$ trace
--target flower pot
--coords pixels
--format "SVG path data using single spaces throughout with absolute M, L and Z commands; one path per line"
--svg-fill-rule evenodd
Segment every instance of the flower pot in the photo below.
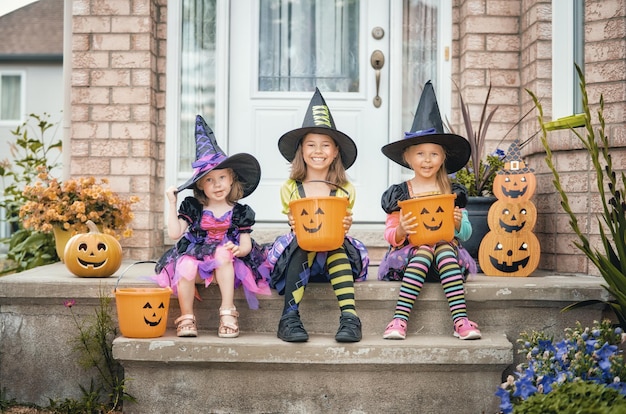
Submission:
M 62 226 L 58 225 L 53 225 L 53 232 L 55 240 L 56 253 L 59 258 L 61 262 L 64 262 L 64 255 L 65 247 L 69 240 L 75 233 L 73 230 L 65 230 Z
M 493 203 L 498 200 L 494 197 L 483 197 L 473 196 L 468 198 L 466 209 L 468 213 L 468 217 L 472 226 L 472 235 L 468 240 L 462 243 L 463 247 L 468 251 L 472 258 L 477 259 L 479 247 L 482 240 L 489 230 L 487 218 L 489 209 Z

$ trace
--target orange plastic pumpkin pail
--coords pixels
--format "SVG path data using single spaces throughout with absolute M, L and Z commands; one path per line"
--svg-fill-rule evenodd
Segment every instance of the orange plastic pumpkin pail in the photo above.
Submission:
M 119 277 L 114 290 L 119 328 L 122 335 L 129 338 L 154 338 L 162 336 L 165 332 L 167 325 L 170 299 L 172 292 L 171 287 L 160 288 L 144 287 L 122 288 L 117 287 L 121 278 L 127 270 L 135 264 L 148 262 L 138 262 L 130 265 Z
M 344 236 L 343 220 L 347 213 L 348 199 L 344 197 L 330 196 L 322 197 L 309 197 L 293 200 L 289 203 L 290 210 L 295 222 L 295 233 L 299 247 L 307 251 L 316 251 L 320 252 L 329 251 L 339 248 L 343 244 Z
M 453 240 L 455 227 L 454 222 L 454 201 L 457 194 L 443 194 L 437 195 L 420 197 L 397 202 L 401 209 L 401 214 L 405 214 L 410 210 L 418 221 L 418 225 L 416 229 L 416 233 L 408 236 L 409 242 L 415 245 L 432 245 L 438 242 L 443 241 L 449 242 Z

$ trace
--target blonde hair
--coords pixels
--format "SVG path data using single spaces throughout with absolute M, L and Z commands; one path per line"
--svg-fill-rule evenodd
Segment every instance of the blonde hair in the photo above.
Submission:
M 243 183 L 239 180 L 237 175 L 232 168 L 225 168 L 222 170 L 228 171 L 233 181 L 230 191 L 226 198 L 226 200 L 229 204 L 233 205 L 243 197 Z M 203 206 L 208 206 L 209 200 L 200 186 L 200 182 L 203 178 L 202 176 L 195 184 L 193 188 L 194 197 L 200 201 Z
M 348 181 L 345 169 L 342 162 L 341 152 L 337 143 L 333 138 L 333 141 L 338 150 L 337 155 L 331 163 L 325 180 L 337 185 L 345 185 Z M 307 167 L 303 155 L 302 142 L 306 136 L 305 134 L 299 142 L 295 152 L 294 158 L 291 163 L 290 179 L 301 182 L 306 179 L 307 171 Z

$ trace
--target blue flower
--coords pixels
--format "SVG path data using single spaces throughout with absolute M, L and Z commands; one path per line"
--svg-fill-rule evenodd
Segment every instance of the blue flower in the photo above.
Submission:
M 533 385 L 532 381 L 534 378 L 534 370 L 530 366 L 519 379 L 516 383 L 516 388 L 512 395 L 515 397 L 520 397 L 525 400 L 531 395 L 537 392 L 537 388 Z
M 505 414 L 510 414 L 513 410 L 513 406 L 510 400 L 510 396 L 509 392 L 505 389 L 501 387 L 499 387 L 496 392 L 495 395 L 500 398 L 501 402 L 499 406 L 500 410 Z

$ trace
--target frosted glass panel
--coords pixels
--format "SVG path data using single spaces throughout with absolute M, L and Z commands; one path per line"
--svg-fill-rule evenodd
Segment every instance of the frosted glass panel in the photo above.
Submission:
M 215 123 L 216 42 L 216 0 L 183 0 L 182 7 L 181 52 L 181 90 L 180 149 L 179 172 L 191 172 L 191 164 L 195 159 L 195 149 L 194 128 L 196 115 L 201 114 L 209 126 L 214 127 Z
M 359 15 L 360 1 L 354 0 L 260 0 L 259 24 L 258 91 L 313 91 L 316 85 L 325 92 L 359 92 Z
M 403 114 L 402 125 L 408 131 L 413 121 L 415 111 L 424 85 L 428 80 L 432 80 L 436 90 L 438 83 L 437 75 L 438 25 L 438 14 L 439 0 L 403 0 Z

